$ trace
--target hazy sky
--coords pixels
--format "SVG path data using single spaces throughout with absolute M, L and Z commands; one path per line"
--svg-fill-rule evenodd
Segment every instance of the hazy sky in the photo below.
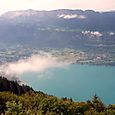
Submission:
M 0 14 L 8 11 L 15 10 L 23 10 L 27 9 L 44 10 L 61 9 L 81 9 L 85 10 L 88 9 L 92 9 L 98 11 L 104 11 L 115 10 L 115 0 L 0 0 Z

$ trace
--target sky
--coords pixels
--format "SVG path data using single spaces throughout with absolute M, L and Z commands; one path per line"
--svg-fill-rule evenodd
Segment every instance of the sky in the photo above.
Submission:
M 89 9 L 97 11 L 112 11 L 114 10 L 115 12 L 115 0 L 0 0 L 0 14 L 2 14 L 8 11 L 21 10 L 33 9 L 38 10 L 46 10 L 63 9 L 80 9 L 85 10 Z

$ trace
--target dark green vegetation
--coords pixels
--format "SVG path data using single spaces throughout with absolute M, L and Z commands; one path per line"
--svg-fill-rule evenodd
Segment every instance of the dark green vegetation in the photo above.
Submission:
M 103 104 L 103 102 L 96 96 L 97 95 L 93 96 L 92 100 L 90 100 L 86 102 L 74 102 L 70 97 L 70 99 L 65 97 L 60 99 L 54 96 L 48 95 L 43 93 L 39 91 L 39 92 L 34 91 L 33 89 L 27 86 L 21 86 L 16 82 L 7 80 L 6 78 L 0 77 L 0 114 L 3 115 L 115 115 L 115 105 L 111 105 L 107 106 Z M 12 88 L 9 87 L 12 86 Z
M 0 77 L 0 92 L 7 91 L 5 92 L 9 91 L 15 94 L 19 95 L 23 94 L 27 92 L 34 92 L 34 90 L 28 86 L 24 85 L 20 86 L 17 82 L 18 81 L 10 81 L 5 78 Z

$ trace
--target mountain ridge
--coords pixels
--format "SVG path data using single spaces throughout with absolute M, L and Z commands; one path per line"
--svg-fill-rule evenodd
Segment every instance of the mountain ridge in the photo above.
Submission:
M 44 47 L 54 47 L 58 48 L 63 47 L 72 47 L 74 48 L 81 44 L 81 46 L 84 46 L 84 42 L 89 42 L 87 43 L 92 44 L 92 39 L 96 44 L 97 42 L 97 36 L 90 36 L 85 34 L 83 34 L 90 30 L 90 33 L 103 33 L 103 36 L 98 36 L 99 40 L 101 43 L 99 44 L 106 43 L 101 40 L 106 40 L 106 39 L 114 41 L 115 25 L 115 12 L 96 12 L 92 10 L 88 10 L 84 11 L 80 10 L 75 10 L 59 9 L 61 10 L 43 11 L 30 10 L 14 11 L 8 12 L 0 16 L 0 43 L 3 44 L 10 45 L 14 44 L 15 45 L 19 44 L 23 45 L 25 44 L 33 46 Z M 110 32 L 114 34 L 109 35 Z M 34 42 L 29 42 L 32 41 Z

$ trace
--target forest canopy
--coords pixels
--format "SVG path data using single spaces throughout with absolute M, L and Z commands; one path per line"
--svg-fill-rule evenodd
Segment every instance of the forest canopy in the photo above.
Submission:
M 3 77 L 0 77 L 0 114 L 3 115 L 114 115 L 115 113 L 115 105 L 105 105 L 97 95 L 94 95 L 92 99 L 85 102 L 75 102 L 70 98 L 65 97 L 61 98 L 61 99 L 51 95 L 46 94 L 40 91 L 34 91 L 31 87 L 23 85 L 22 86 L 20 85 L 15 81 L 10 81 Z

